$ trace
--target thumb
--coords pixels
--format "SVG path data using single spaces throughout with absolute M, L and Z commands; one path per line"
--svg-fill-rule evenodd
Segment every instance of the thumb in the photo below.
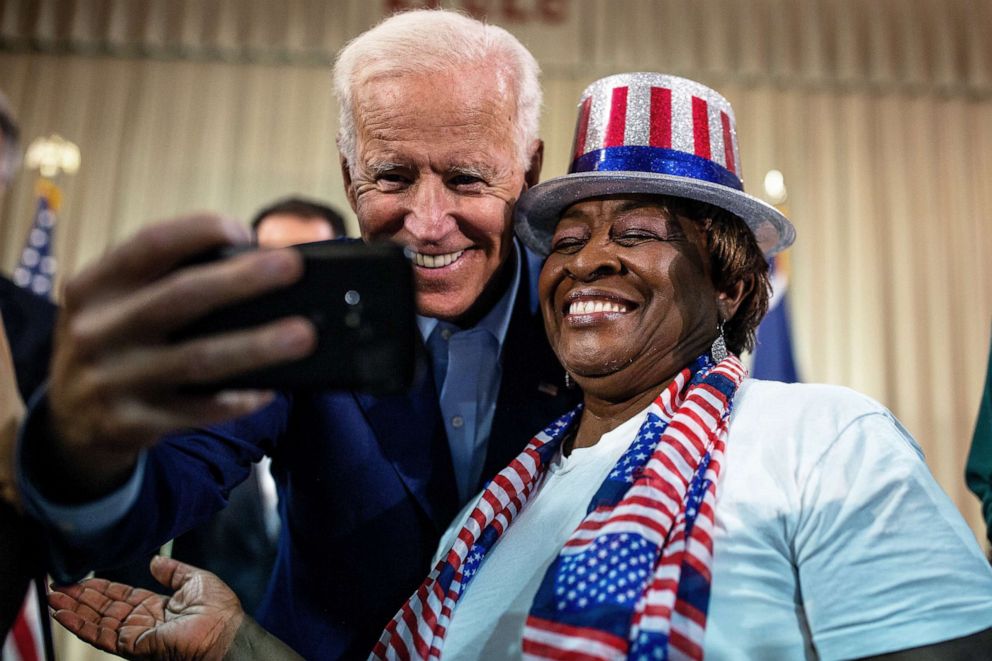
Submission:
M 199 571 L 197 568 L 174 559 L 159 555 L 155 555 L 150 562 L 150 571 L 152 575 L 158 582 L 174 591 L 178 590 L 192 577 L 195 572 Z

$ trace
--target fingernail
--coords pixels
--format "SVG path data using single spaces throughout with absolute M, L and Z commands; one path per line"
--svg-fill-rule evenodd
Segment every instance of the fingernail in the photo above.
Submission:
M 274 394 L 270 391 L 239 390 L 237 391 L 221 391 L 215 395 L 216 400 L 220 405 L 231 408 L 239 408 L 245 410 L 254 410 L 266 404 L 273 399 Z M 161 558 L 157 558 L 152 562 L 160 562 Z
M 276 250 L 274 251 L 262 251 L 261 262 L 260 268 L 267 273 L 278 276 L 284 276 L 295 275 L 297 271 L 297 261 L 296 257 L 292 252 L 284 250 Z
M 301 351 L 311 348 L 315 338 L 315 331 L 310 323 L 301 319 L 293 319 L 284 324 L 280 330 L 277 337 L 277 341 L 283 349 L 294 352 Z
M 219 217 L 223 226 L 232 239 L 235 244 L 248 243 L 251 239 L 251 234 L 244 222 L 231 216 L 221 214 Z

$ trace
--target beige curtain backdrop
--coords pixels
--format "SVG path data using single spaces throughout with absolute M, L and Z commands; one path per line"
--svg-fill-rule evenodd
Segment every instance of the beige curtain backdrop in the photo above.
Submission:
M 759 195 L 764 172 L 775 167 L 784 173 L 799 240 L 790 252 L 792 323 L 799 366 L 804 380 L 846 385 L 874 397 L 893 410 L 922 445 L 933 473 L 981 537 L 985 536 L 976 501 L 964 487 L 963 472 L 985 373 L 992 316 L 992 91 L 992 0 L 464 0 L 443 6 L 488 10 L 490 19 L 512 30 L 535 52 L 544 70 L 545 178 L 565 173 L 578 94 L 596 76 L 626 70 L 660 70 L 694 77 L 720 89 L 736 108 L 746 188 Z M 346 209 L 335 146 L 336 110 L 330 91 L 329 65 L 337 48 L 394 8 L 424 5 L 417 1 L 243 0 L 0 0 L 0 87 L 11 99 L 27 139 L 56 132 L 79 144 L 83 156 L 80 173 L 64 182 L 65 199 L 55 242 L 61 280 L 149 221 L 197 209 L 210 209 L 246 218 L 260 205 L 292 191 L 315 195 Z M 24 171 L 0 205 L 0 271 L 12 271 L 31 222 L 34 174 Z
M 635 0 L 557 2 L 550 20 L 538 0 L 491 4 L 495 17 L 536 51 L 545 70 L 546 178 L 566 171 L 576 100 L 583 87 L 598 75 L 621 70 L 658 69 L 686 74 L 717 86 L 736 106 L 747 188 L 760 195 L 763 174 L 774 167 L 785 173 L 791 214 L 800 236 L 791 252 L 791 303 L 798 362 L 805 380 L 845 384 L 874 396 L 894 411 L 919 440 L 938 479 L 978 531 L 977 504 L 963 487 L 962 472 L 985 370 L 992 308 L 988 262 L 992 240 L 992 49 L 983 28 L 992 26 L 992 2 L 928 0 L 883 2 L 752 0 L 688 2 Z M 0 84 L 18 112 L 26 140 L 55 131 L 78 143 L 82 152 L 82 171 L 62 181 L 65 195 L 55 242 L 60 280 L 147 222 L 206 208 L 243 217 L 277 196 L 296 191 L 325 198 L 346 210 L 335 145 L 336 109 L 330 93 L 328 63 L 341 43 L 381 17 L 394 2 L 64 1 L 20 3 L 0 3 Z M 0 270 L 12 271 L 31 222 L 34 173 L 22 171 L 1 206 Z M 524 11 L 526 20 L 504 20 L 506 3 Z

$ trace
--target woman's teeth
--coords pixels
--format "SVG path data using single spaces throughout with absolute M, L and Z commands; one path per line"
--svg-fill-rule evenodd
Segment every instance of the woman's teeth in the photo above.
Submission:
M 449 265 L 457 260 L 465 251 L 461 250 L 455 252 L 437 255 L 427 255 L 413 252 L 413 261 L 418 266 L 426 268 L 440 268 Z
M 589 314 L 601 312 L 607 312 L 624 313 L 628 311 L 627 306 L 621 303 L 610 301 L 577 300 L 570 303 L 566 314 L 575 315 Z

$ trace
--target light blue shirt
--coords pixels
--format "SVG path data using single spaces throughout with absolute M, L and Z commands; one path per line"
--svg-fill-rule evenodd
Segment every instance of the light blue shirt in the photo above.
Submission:
M 510 321 L 521 274 L 521 252 L 515 241 L 511 258 L 512 278 L 507 290 L 489 312 L 473 328 L 461 329 L 454 325 L 434 318 L 418 316 L 417 322 L 431 360 L 441 410 L 452 459 L 460 502 L 464 502 L 478 490 L 478 484 L 483 468 L 502 376 L 501 353 Z

